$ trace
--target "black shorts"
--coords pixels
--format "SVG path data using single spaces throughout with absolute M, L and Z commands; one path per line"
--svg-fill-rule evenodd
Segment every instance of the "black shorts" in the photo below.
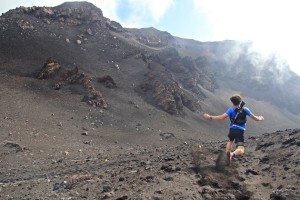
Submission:
M 236 141 L 234 142 L 238 145 L 236 146 L 244 146 L 244 130 L 236 129 L 229 129 L 229 133 L 228 136 L 230 141 Z

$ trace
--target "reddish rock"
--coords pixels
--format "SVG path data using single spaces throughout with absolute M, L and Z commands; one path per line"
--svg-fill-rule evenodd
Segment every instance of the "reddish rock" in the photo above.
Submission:
M 58 72 L 61 67 L 59 63 L 51 58 L 48 58 L 45 63 L 43 67 L 40 71 L 37 76 L 38 79 L 46 79 L 53 76 Z

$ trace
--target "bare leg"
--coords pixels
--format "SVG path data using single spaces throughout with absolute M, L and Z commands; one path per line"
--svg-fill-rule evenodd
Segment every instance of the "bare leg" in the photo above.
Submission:
M 226 153 L 231 152 L 233 141 L 228 140 L 230 141 L 227 142 L 226 149 Z
M 245 149 L 244 146 L 238 146 L 236 150 L 232 153 L 235 153 L 233 154 L 239 156 L 244 154 Z

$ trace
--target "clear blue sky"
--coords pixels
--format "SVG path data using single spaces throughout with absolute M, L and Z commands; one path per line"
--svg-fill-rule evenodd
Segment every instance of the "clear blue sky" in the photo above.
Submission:
M 300 75 L 300 59 L 298 59 L 298 48 L 300 45 L 300 30 L 298 21 L 300 18 L 300 6 L 297 0 L 88 0 L 103 11 L 104 16 L 121 23 L 123 27 L 133 27 L 137 28 L 148 27 L 153 27 L 180 37 L 193 39 L 201 41 L 219 41 L 228 39 L 235 40 L 250 40 L 255 42 L 256 46 L 255 49 L 266 53 L 274 50 L 281 54 L 288 62 L 292 70 Z M 0 14 L 20 6 L 30 7 L 31 6 L 56 6 L 66 1 L 63 0 L 1 0 Z

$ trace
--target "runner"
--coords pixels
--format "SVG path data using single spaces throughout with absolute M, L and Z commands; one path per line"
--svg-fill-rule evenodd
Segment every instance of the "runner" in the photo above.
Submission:
M 229 139 L 226 146 L 226 153 L 228 157 L 229 160 L 232 160 L 234 156 L 239 156 L 243 155 L 245 150 L 244 145 L 244 131 L 246 130 L 246 126 L 247 116 L 251 118 L 256 121 L 260 121 L 264 120 L 264 116 L 257 116 L 252 113 L 249 108 L 243 107 L 245 103 L 242 101 L 242 97 L 240 95 L 236 94 L 232 96 L 231 95 L 230 99 L 233 105 L 233 106 L 228 109 L 224 114 L 220 115 L 213 116 L 206 113 L 202 116 L 206 119 L 215 120 L 222 120 L 228 117 L 229 117 L 231 122 L 230 125 L 228 137 Z M 233 143 L 234 141 L 238 147 L 232 152 L 231 151 Z

